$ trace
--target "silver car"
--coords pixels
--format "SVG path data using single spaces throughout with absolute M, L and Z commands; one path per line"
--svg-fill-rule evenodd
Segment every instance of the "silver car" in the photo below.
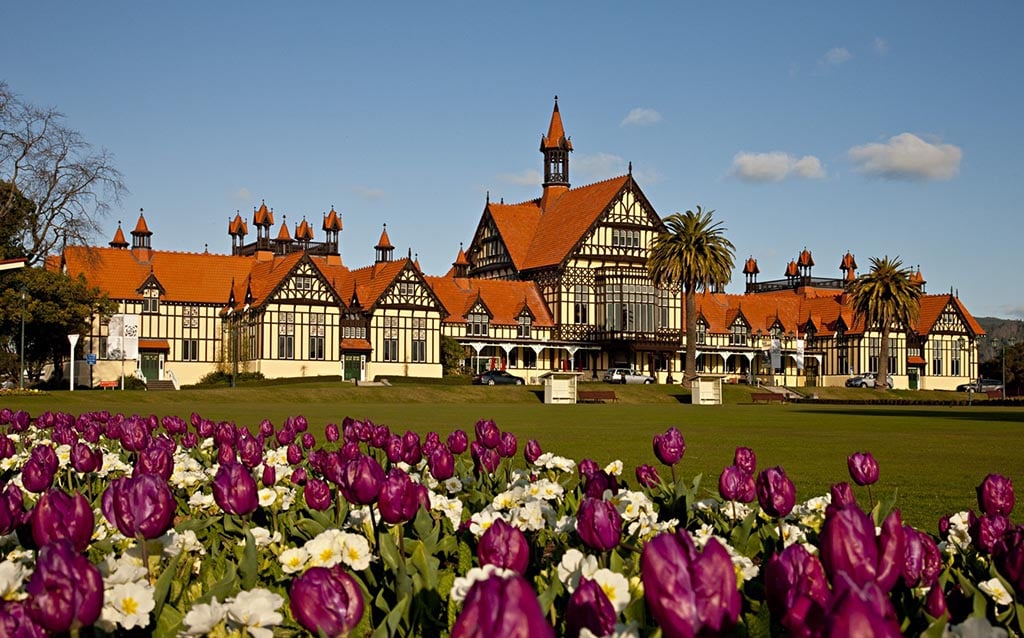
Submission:
M 875 388 L 876 384 L 877 373 L 862 373 L 862 374 L 852 377 L 845 382 L 845 386 L 848 387 Z M 893 388 L 893 380 L 892 375 L 887 375 L 887 388 Z
M 622 384 L 653 384 L 657 380 L 652 376 L 643 374 L 633 369 L 625 368 L 611 368 L 604 374 L 603 381 L 607 383 Z

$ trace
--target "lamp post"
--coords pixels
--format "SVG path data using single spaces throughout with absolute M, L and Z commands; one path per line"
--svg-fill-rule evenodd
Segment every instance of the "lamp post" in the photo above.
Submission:
M 21 298 L 22 302 L 21 315 L 20 354 L 19 381 L 19 390 L 24 390 L 25 362 L 25 321 L 26 299 L 26 291 L 24 286 L 21 287 Z

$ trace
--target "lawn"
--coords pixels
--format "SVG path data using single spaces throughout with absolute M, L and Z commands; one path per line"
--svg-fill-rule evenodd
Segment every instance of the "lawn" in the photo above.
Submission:
M 476 420 L 487 417 L 518 436 L 521 448 L 528 438 L 536 438 L 545 450 L 578 459 L 588 456 L 603 464 L 617 458 L 623 461 L 629 481 L 637 463 L 657 464 L 651 450 L 651 437 L 673 425 L 682 430 L 688 445 L 679 476 L 704 475 L 703 488 L 716 492 L 718 473 L 731 462 L 736 445 L 754 447 L 761 468 L 780 464 L 796 483 L 799 499 L 824 493 L 830 484 L 848 479 L 845 457 L 853 451 L 870 451 L 880 463 L 881 477 L 873 492 L 876 499 L 896 493 L 906 521 L 933 532 L 940 515 L 976 506 L 974 489 L 989 472 L 1005 474 L 1024 487 L 1024 409 L 983 405 L 929 406 L 824 405 L 809 404 L 751 405 L 746 387 L 726 387 L 724 406 L 691 406 L 686 392 L 675 386 L 617 386 L 618 403 L 578 405 L 543 405 L 537 387 L 480 387 L 440 382 L 403 382 L 390 387 L 358 387 L 331 381 L 317 380 L 299 383 L 266 383 L 236 388 L 182 390 L 174 393 L 102 391 L 56 392 L 39 396 L 0 396 L 0 407 L 28 410 L 32 415 L 50 409 L 77 413 L 101 409 L 131 413 L 187 416 L 194 411 L 214 420 L 230 420 L 253 427 L 265 417 L 278 424 L 287 416 L 305 415 L 315 433 L 347 416 L 388 424 L 393 430 L 438 431 L 444 434 L 459 427 L 470 432 Z M 829 390 L 834 398 L 925 397 L 925 393 L 884 393 L 871 390 Z M 867 502 L 867 489 L 857 488 L 858 499 Z M 959 398 L 951 393 L 931 393 L 944 398 Z M 1013 522 L 1024 520 L 1016 511 Z

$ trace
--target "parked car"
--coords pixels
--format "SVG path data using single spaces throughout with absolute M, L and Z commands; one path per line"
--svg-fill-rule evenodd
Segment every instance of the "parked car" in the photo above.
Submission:
M 609 368 L 603 377 L 603 381 L 607 383 L 622 384 L 652 384 L 657 381 L 653 376 L 642 374 L 634 369 L 626 368 Z
M 876 384 L 877 373 L 862 373 L 846 380 L 845 385 L 847 387 L 874 388 Z M 893 380 L 892 375 L 887 375 L 887 388 L 891 389 L 893 386 Z
M 489 370 L 473 377 L 472 383 L 478 385 L 524 385 L 524 380 L 503 370 Z
M 957 386 L 956 390 L 960 392 L 966 392 L 970 391 L 977 392 L 1000 391 L 1003 389 L 1003 385 L 1000 381 L 993 379 L 981 379 L 980 382 L 976 381 L 963 384 Z

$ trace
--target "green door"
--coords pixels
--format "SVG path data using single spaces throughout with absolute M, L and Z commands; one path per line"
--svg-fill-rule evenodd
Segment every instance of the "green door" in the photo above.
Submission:
M 909 390 L 919 390 L 919 369 L 912 367 L 908 368 L 908 372 Z
M 344 380 L 361 380 L 361 355 L 346 354 L 344 357 L 344 370 L 343 375 Z
M 159 353 L 140 353 L 140 366 L 143 374 L 147 380 L 159 380 Z

